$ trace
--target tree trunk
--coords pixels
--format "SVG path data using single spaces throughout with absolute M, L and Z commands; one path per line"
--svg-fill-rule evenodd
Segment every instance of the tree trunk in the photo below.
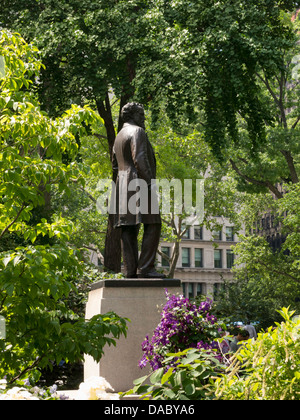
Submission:
M 104 259 L 104 264 L 105 268 L 112 272 L 119 273 L 121 270 L 121 230 L 113 228 L 114 220 L 113 215 L 109 215 L 108 222 L 105 244 Z M 103 118 L 107 134 L 110 157 L 112 163 L 113 146 L 115 141 L 116 135 L 108 92 L 107 91 L 105 101 L 96 101 L 97 108 L 100 116 Z M 120 106 L 118 128 L 118 132 L 122 129 L 123 123 L 121 116 L 121 111 L 123 107 L 130 99 L 133 94 L 133 90 L 129 89 L 128 93 L 121 96 L 120 101 Z M 130 74 L 130 83 L 134 75 L 133 70 Z M 113 181 L 116 182 L 116 175 L 113 175 Z
M 121 234 L 120 229 L 114 229 L 113 225 L 114 221 L 113 215 L 109 215 L 105 242 L 104 261 L 104 267 L 108 270 L 117 273 L 121 272 Z M 112 161 L 112 157 L 113 147 L 116 136 L 111 109 L 108 92 L 107 91 L 106 97 L 104 102 L 96 101 L 97 108 L 100 116 L 103 118 L 107 134 L 108 144 L 111 161 Z M 115 181 L 117 179 L 112 179 Z
M 289 170 L 291 178 L 292 183 L 295 184 L 299 182 L 299 178 L 296 169 L 294 159 L 290 151 L 285 150 L 281 150 L 281 152 L 285 159 L 287 163 Z
M 174 277 L 175 271 L 179 256 L 180 244 L 181 243 L 177 240 L 176 239 L 172 253 L 170 264 L 170 268 L 169 272 L 168 277 L 173 279 Z
M 104 265 L 106 269 L 115 273 L 121 272 L 121 229 L 115 229 L 113 226 L 113 219 L 114 219 L 113 215 L 109 215 L 106 235 L 105 244 L 104 261 Z

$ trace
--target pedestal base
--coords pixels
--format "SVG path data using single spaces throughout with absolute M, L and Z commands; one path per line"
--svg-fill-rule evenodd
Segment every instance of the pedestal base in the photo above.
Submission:
M 121 337 L 117 342 L 116 347 L 112 346 L 106 346 L 104 350 L 105 353 L 98 365 L 92 357 L 86 355 L 84 369 L 84 379 L 94 376 L 102 376 L 109 382 L 116 392 L 123 392 L 132 388 L 134 380 L 147 374 L 146 368 L 142 370 L 138 365 L 139 361 L 143 355 L 141 345 L 147 334 L 151 337 L 154 330 L 160 321 L 160 317 L 162 306 L 166 303 L 165 288 L 171 294 L 182 293 L 181 284 L 181 280 L 167 279 L 126 279 L 122 280 L 104 280 L 93 284 L 89 297 L 86 309 L 86 319 L 89 319 L 98 314 L 103 314 L 111 311 L 115 312 L 118 316 L 129 318 L 131 321 L 128 325 L 127 337 Z

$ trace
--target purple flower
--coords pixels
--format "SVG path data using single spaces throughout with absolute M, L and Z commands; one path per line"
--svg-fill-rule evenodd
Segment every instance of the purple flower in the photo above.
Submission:
M 69 400 L 69 396 L 68 396 L 64 394 L 60 394 L 59 397 L 60 400 Z
M 160 368 L 164 359 L 165 355 L 171 352 L 176 352 L 190 348 L 195 348 L 214 351 L 218 350 L 217 343 L 214 342 L 214 337 L 220 334 L 220 328 L 217 324 L 217 318 L 209 313 L 212 307 L 212 300 L 207 299 L 198 306 L 192 303 L 181 295 L 171 295 L 165 290 L 167 300 L 161 314 L 161 320 L 154 332 L 151 341 L 148 335 L 142 344 L 142 349 L 144 354 L 139 364 L 141 368 L 146 366 L 148 362 L 153 370 Z
M 56 393 L 57 389 L 57 385 L 55 384 L 49 388 L 50 393 L 51 395 Z

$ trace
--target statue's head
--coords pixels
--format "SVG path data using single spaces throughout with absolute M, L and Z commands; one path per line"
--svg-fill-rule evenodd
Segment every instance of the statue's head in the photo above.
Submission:
M 123 107 L 121 112 L 121 116 L 123 123 L 129 122 L 133 122 L 139 126 L 143 128 L 145 128 L 145 117 L 144 108 L 141 104 L 134 102 L 130 103 L 128 103 Z

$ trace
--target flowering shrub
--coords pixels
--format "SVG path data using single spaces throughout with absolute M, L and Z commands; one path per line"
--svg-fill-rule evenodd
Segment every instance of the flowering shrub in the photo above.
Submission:
M 58 395 L 57 390 L 57 386 L 53 385 L 52 387 L 46 388 L 40 388 L 36 386 L 31 386 L 29 380 L 27 379 L 24 381 L 22 386 L 15 386 L 12 388 L 7 388 L 7 383 L 5 379 L 0 380 L 0 401 L 3 400 L 63 400 L 69 398 L 62 395 Z
M 15 386 L 11 388 L 7 388 L 7 381 L 4 379 L 0 381 L 0 401 L 3 400 L 68 400 L 70 396 L 67 396 L 61 392 L 57 392 L 57 385 L 45 388 L 41 388 L 31 385 L 29 379 L 23 381 L 20 386 Z M 92 377 L 81 383 L 75 399 L 78 400 L 119 400 L 119 394 L 112 393 L 114 390 L 108 382 L 102 377 Z
M 161 316 L 161 320 L 154 332 L 153 336 L 150 340 L 148 335 L 142 345 L 142 349 L 144 354 L 138 365 L 142 368 L 149 363 L 152 369 L 156 370 L 162 367 L 165 356 L 169 353 L 175 353 L 190 348 L 194 348 L 208 350 L 215 353 L 215 357 L 221 358 L 221 353 L 217 340 L 220 336 L 225 326 L 217 321 L 216 317 L 210 314 L 212 304 L 212 300 L 208 299 L 202 302 L 198 305 L 192 303 L 181 295 L 171 295 L 166 291 L 167 301 L 163 309 Z
M 276 329 L 271 327 L 265 332 L 259 333 L 256 341 L 249 340 L 235 355 L 232 361 L 232 365 L 228 368 L 226 373 L 216 381 L 215 388 L 216 399 L 227 400 L 300 400 L 300 319 L 293 317 L 294 313 L 290 312 L 288 308 L 282 308 L 279 312 L 285 320 L 280 324 L 276 322 Z
M 226 366 L 219 362 L 209 351 L 189 348 L 181 352 L 168 355 L 163 362 L 163 366 L 169 366 L 167 369 L 161 367 L 150 374 L 134 381 L 134 388 L 123 395 L 139 395 L 139 399 L 148 400 L 150 395 L 152 400 L 210 400 L 214 399 L 214 381 L 225 372 Z M 169 367 L 175 363 L 177 367 Z

